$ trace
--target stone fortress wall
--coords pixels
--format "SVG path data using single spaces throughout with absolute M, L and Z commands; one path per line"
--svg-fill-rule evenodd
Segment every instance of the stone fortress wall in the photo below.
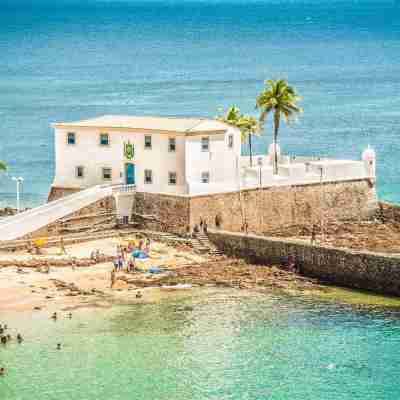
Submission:
M 221 231 L 209 231 L 209 237 L 214 244 L 227 255 L 244 258 L 253 263 L 268 264 L 274 263 L 285 264 L 289 255 L 294 256 L 301 273 L 327 281 L 335 284 L 358 289 L 369 290 L 383 294 L 400 296 L 400 256 L 339 248 L 319 246 L 315 246 L 303 242 L 278 238 L 266 237 Z
M 153 193 L 135 192 L 132 213 L 132 220 L 142 222 L 155 230 L 168 231 L 179 234 L 186 234 L 192 231 L 195 225 L 200 223 L 200 220 L 206 221 L 209 228 L 216 228 L 234 232 L 244 231 L 247 223 L 247 231 L 260 234 L 279 228 L 293 225 L 310 227 L 314 223 L 320 223 L 322 219 L 327 222 L 331 220 L 357 220 L 368 219 L 378 211 L 378 203 L 374 183 L 367 179 L 360 180 L 314 184 L 287 186 L 277 186 L 258 189 L 250 189 L 234 192 L 194 196 L 181 196 Z M 74 189 L 53 188 L 49 196 L 49 201 L 74 192 Z M 99 202 L 89 211 L 88 206 L 77 214 L 81 215 L 96 209 L 100 213 L 101 207 L 107 202 Z
M 290 186 L 278 186 L 259 189 L 244 190 L 240 192 L 224 193 L 206 196 L 198 196 L 190 198 L 190 226 L 193 227 L 202 218 L 207 221 L 209 228 L 218 228 L 229 231 L 238 232 L 243 231 L 247 222 L 247 231 L 261 234 L 280 227 L 298 225 L 310 226 L 314 223 L 320 223 L 322 217 L 325 221 L 336 220 L 352 220 L 367 219 L 374 215 L 378 207 L 377 195 L 374 184 L 368 179 L 361 180 Z M 215 223 L 219 221 L 219 226 Z

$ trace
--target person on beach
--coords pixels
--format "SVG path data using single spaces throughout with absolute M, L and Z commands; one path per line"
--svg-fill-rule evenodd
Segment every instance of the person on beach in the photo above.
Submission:
M 124 264 L 123 257 L 120 255 L 118 258 L 117 262 L 118 266 L 118 271 L 122 271 L 123 269 Z
M 148 256 L 150 252 L 150 239 L 146 239 L 145 248 L 144 246 L 144 251 Z
M 127 265 L 127 271 L 128 273 L 132 273 L 135 272 L 135 262 L 133 257 L 131 257 L 128 262 Z
M 1 336 L 0 340 L 1 344 L 5 345 L 7 342 L 7 337 L 5 336 Z
M 18 333 L 17 335 L 17 339 L 18 343 L 22 343 L 23 339 L 21 334 Z
M 110 277 L 111 282 L 110 283 L 110 288 L 112 289 L 115 283 L 116 278 L 115 277 L 115 269 L 112 269 Z
M 117 246 L 116 253 L 118 259 L 121 255 L 122 258 L 122 246 L 118 244 Z
M 311 236 L 311 245 L 314 245 L 315 244 L 316 236 L 316 225 L 314 224 L 312 225 Z
M 204 221 L 203 226 L 203 230 L 204 234 L 207 234 L 208 230 L 208 226 L 206 221 Z
M 0 376 L 4 376 L 5 374 L 5 368 L 4 367 L 0 367 Z
M 57 343 L 57 350 L 61 350 L 61 343 Z
M 66 255 L 67 253 L 65 246 L 63 237 L 61 237 L 60 240 L 60 254 L 62 255 Z
M 53 321 L 57 320 L 57 313 L 55 312 L 54 311 L 51 317 L 51 319 L 55 320 Z

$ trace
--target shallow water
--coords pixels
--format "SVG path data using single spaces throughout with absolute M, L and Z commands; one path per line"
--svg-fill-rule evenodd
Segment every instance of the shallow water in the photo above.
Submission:
M 292 297 L 273 294 L 257 294 L 231 290 L 207 289 L 190 297 L 173 299 L 160 303 L 115 307 L 111 309 L 79 310 L 74 312 L 73 319 L 61 318 L 55 323 L 42 314 L 20 315 L 7 315 L 7 323 L 23 333 L 26 339 L 22 345 L 13 344 L 0 349 L 0 363 L 8 368 L 8 374 L 0 380 L 0 398 L 5 400 L 58 399 L 119 399 L 305 399 L 397 399 L 400 395 L 398 376 L 400 333 L 400 314 L 396 311 L 374 310 L 360 310 L 351 306 L 308 298 Z M 63 342 L 62 350 L 55 350 L 56 342 Z
M 290 129 L 283 126 L 280 137 L 283 150 L 289 153 L 358 158 L 369 142 L 378 152 L 379 193 L 384 199 L 400 201 L 399 127 L 400 53 L 400 2 L 393 0 L 190 0 L 1 0 L 0 12 L 0 158 L 10 163 L 10 175 L 22 175 L 25 179 L 23 199 L 25 205 L 38 204 L 46 199 L 54 170 L 54 144 L 50 122 L 75 120 L 105 114 L 169 115 L 182 116 L 215 116 L 218 108 L 236 104 L 245 112 L 254 113 L 255 98 L 267 78 L 288 77 L 304 97 L 304 114 Z M 0 204 L 15 204 L 15 183 L 5 176 L 0 177 Z M 264 136 L 254 141 L 256 150 L 264 153 L 271 140 L 271 126 L 267 125 Z

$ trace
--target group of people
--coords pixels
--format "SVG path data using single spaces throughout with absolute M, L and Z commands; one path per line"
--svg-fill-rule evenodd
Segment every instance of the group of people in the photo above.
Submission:
M 13 339 L 10 333 L 6 333 L 8 332 L 8 326 L 5 324 L 0 324 L 0 344 L 5 345 Z M 22 343 L 23 339 L 21 334 L 17 333 L 16 339 L 18 343 Z M 6 375 L 5 374 L 6 370 L 4 367 L 0 367 L 0 376 Z
M 202 218 L 200 218 L 200 220 L 199 224 L 196 224 L 193 229 L 193 234 L 197 234 L 202 232 L 207 235 L 208 229 L 207 221 Z
M 12 336 L 8 333 L 5 332 L 8 330 L 8 326 L 6 324 L 4 325 L 0 324 L 0 340 L 1 344 L 6 344 L 10 341 L 12 340 Z M 17 341 L 20 343 L 23 341 L 22 336 L 18 333 L 16 337 Z
M 115 276 L 116 272 L 120 272 L 124 270 L 129 273 L 134 273 L 137 269 L 135 260 L 138 256 L 147 257 L 149 256 L 151 248 L 151 242 L 149 238 L 140 240 L 137 246 L 130 242 L 126 247 L 121 245 L 117 245 L 116 253 L 116 257 L 113 263 L 114 267 L 111 273 L 111 289 L 115 282 Z

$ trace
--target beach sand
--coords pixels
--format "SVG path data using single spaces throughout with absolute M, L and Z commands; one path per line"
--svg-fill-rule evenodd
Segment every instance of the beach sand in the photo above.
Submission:
M 51 310 L 90 306 L 106 307 L 111 306 L 113 302 L 136 301 L 136 286 L 127 284 L 118 278 L 134 274 L 117 273 L 117 281 L 112 290 L 110 287 L 110 277 L 113 266 L 112 262 L 105 262 L 85 267 L 72 267 L 72 260 L 70 265 L 61 267 L 51 267 L 48 273 L 40 272 L 39 268 L 22 268 L 22 272 L 18 272 L 17 266 L 19 262 L 35 260 L 38 264 L 48 261 L 51 265 L 52 260 L 69 260 L 73 257 L 79 260 L 89 258 L 92 250 L 99 249 L 105 256 L 116 256 L 116 247 L 119 242 L 119 238 L 111 238 L 75 244 L 67 247 L 67 255 L 59 255 L 60 249 L 55 247 L 43 249 L 43 255 L 34 256 L 22 251 L 13 253 L 7 252 L 0 253 L 0 261 L 4 263 L 6 259 L 10 266 L 4 266 L 0 268 L 0 311 L 21 311 L 45 309 Z M 179 250 L 161 243 L 153 242 L 150 260 L 137 263 L 139 267 L 147 269 L 155 266 L 174 268 L 190 263 L 207 261 L 206 257 L 199 256 L 190 251 Z M 141 288 L 141 293 L 146 292 L 145 299 L 149 300 L 160 295 L 155 293 L 149 294 L 150 290 Z M 77 289 L 72 291 L 62 287 L 63 285 Z
M 189 247 L 182 245 L 173 246 L 153 241 L 149 260 L 137 261 L 137 266 L 145 272 L 135 273 L 117 272 L 114 287 L 110 287 L 113 265 L 111 261 L 85 266 L 73 267 L 72 258 L 83 261 L 88 260 L 91 252 L 98 248 L 104 256 L 115 257 L 119 238 L 108 238 L 67 246 L 67 255 L 59 255 L 60 249 L 55 247 L 43 249 L 43 255 L 33 256 L 23 251 L 0 253 L 0 262 L 7 265 L 0 267 L 0 315 L 10 312 L 66 312 L 79 308 L 109 308 L 114 304 L 150 302 L 156 302 L 173 295 L 171 291 L 163 290 L 162 285 L 191 284 L 193 288 L 209 286 L 226 287 L 243 290 L 264 291 L 279 290 L 292 295 L 317 296 L 323 299 L 358 304 L 400 307 L 400 300 L 350 290 L 346 290 L 324 285 L 317 281 L 285 270 L 278 266 L 250 265 L 241 260 L 230 259 L 225 257 L 214 258 L 207 255 L 198 255 Z M 50 265 L 49 273 L 41 272 L 41 268 L 23 268 L 18 271 L 18 262 L 34 262 L 39 265 L 47 261 Z M 149 274 L 148 269 L 152 267 L 160 267 L 170 272 L 166 274 Z M 50 266 L 61 260 L 64 266 Z M 142 295 L 139 299 L 136 295 L 139 291 Z

